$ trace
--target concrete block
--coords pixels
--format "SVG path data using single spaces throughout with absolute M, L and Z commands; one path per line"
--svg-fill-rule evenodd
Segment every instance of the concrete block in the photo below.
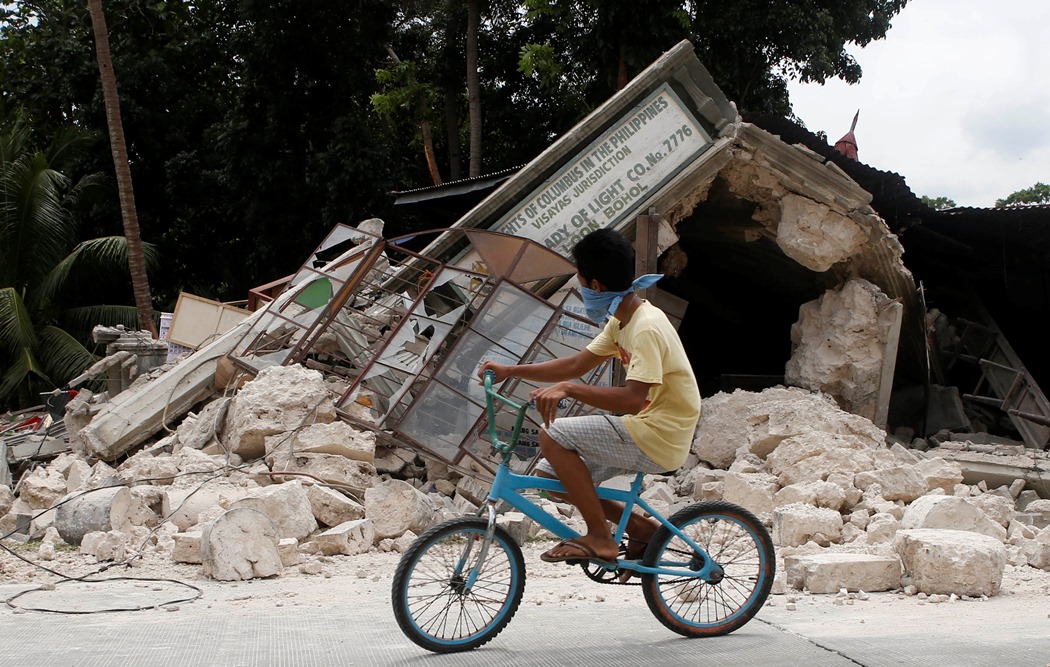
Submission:
M 900 528 L 904 530 L 919 529 L 947 529 L 970 532 L 990 536 L 1001 542 L 1007 540 L 1007 529 L 987 516 L 975 503 L 972 499 L 940 495 L 931 495 L 920 498 L 907 507 L 902 518 Z
M 297 365 L 265 367 L 254 379 L 243 386 L 234 398 L 228 409 L 222 435 L 223 443 L 230 450 L 248 461 L 265 455 L 265 437 L 285 433 L 312 423 L 332 423 L 336 416 L 333 401 L 329 395 L 320 372 Z
M 144 504 L 134 498 L 127 487 L 120 486 L 100 489 L 80 496 L 70 498 L 56 509 L 54 525 L 63 540 L 69 544 L 81 544 L 82 540 L 88 533 L 97 532 L 105 533 L 112 529 L 132 525 L 131 518 L 138 515 Z
M 126 537 L 122 532 L 112 530 L 107 532 L 95 531 L 85 534 L 80 542 L 80 552 L 85 554 L 92 555 L 100 562 L 109 561 L 123 561 L 126 553 Z
M 313 484 L 306 487 L 306 493 L 315 519 L 320 523 L 329 527 L 335 526 L 345 522 L 365 518 L 365 506 L 337 491 L 319 484 Z
M 955 486 L 962 483 L 963 475 L 961 466 L 954 461 L 950 462 L 941 457 L 935 457 L 921 460 L 913 466 L 925 479 L 930 489 L 941 488 L 949 495 L 954 495 Z
M 318 528 L 317 523 L 314 517 L 309 498 L 301 482 L 296 481 L 279 484 L 252 490 L 244 497 L 232 503 L 229 508 L 250 508 L 261 512 L 271 520 L 276 528 L 280 538 L 290 538 L 303 539 Z
M 522 513 L 518 512 L 507 512 L 497 517 L 497 524 L 507 530 L 510 535 L 520 546 L 525 544 L 529 538 L 531 520 Z
M 897 532 L 900 527 L 900 522 L 893 514 L 881 512 L 871 516 L 867 523 L 866 530 L 866 538 L 868 543 L 872 544 L 889 542 L 894 539 Z
M 292 453 L 317 453 L 330 454 L 374 464 L 376 449 L 375 433 L 361 431 L 338 419 L 336 422 L 312 424 L 295 432 L 287 443 Z M 275 444 L 280 437 L 266 440 L 267 454 L 271 453 L 271 444 Z
M 275 482 L 282 482 L 299 479 L 298 474 L 305 474 L 330 484 L 347 488 L 362 493 L 376 482 L 376 470 L 372 464 L 362 461 L 353 460 L 339 455 L 319 453 L 277 453 L 268 457 Z M 279 475 L 280 472 L 297 473 L 294 475 Z
M 855 553 L 828 553 L 803 556 L 789 556 L 784 559 L 788 585 L 799 590 L 806 589 L 815 594 L 837 593 L 842 588 L 852 591 L 878 592 L 900 588 L 901 566 L 899 558 Z
M 824 508 L 819 508 L 799 503 L 773 509 L 772 538 L 776 546 L 799 546 L 811 540 L 823 546 L 839 541 L 843 524 L 842 517 L 837 511 Z
M 729 502 L 738 504 L 756 514 L 767 514 L 773 510 L 774 505 L 773 498 L 779 487 L 777 477 L 764 473 L 751 473 L 727 472 L 724 479 L 723 499 Z
M 1039 531 L 1039 533 L 1032 539 L 1024 541 L 1022 549 L 1030 566 L 1044 570 L 1050 571 L 1050 527 L 1046 527 Z
M 926 478 L 913 466 L 896 466 L 894 467 L 858 473 L 854 479 L 855 486 L 862 490 L 867 490 L 872 484 L 877 484 L 882 488 L 881 496 L 887 500 L 901 500 L 907 503 L 926 494 L 929 488 Z
M 904 574 L 918 590 L 928 595 L 937 594 L 949 595 L 992 596 L 999 592 L 1006 561 L 1006 547 L 994 538 L 966 531 L 930 529 L 899 530 L 894 545 L 903 565 Z
M 174 548 L 171 553 L 172 560 L 176 562 L 195 564 L 201 564 L 201 549 L 202 531 L 192 531 L 183 533 L 177 533 L 172 536 L 174 543 Z
M 298 548 L 299 543 L 297 539 L 293 538 L 282 538 L 278 544 L 278 551 L 282 565 L 285 567 L 292 567 L 298 565 L 300 561 L 300 556 Z
M 66 480 L 62 473 L 49 467 L 38 467 L 22 478 L 19 493 L 20 498 L 35 510 L 50 508 L 57 500 L 66 494 Z
M 371 548 L 375 538 L 374 526 L 371 519 L 366 518 L 343 523 L 319 534 L 315 541 L 323 555 L 354 555 L 366 552 Z
M 204 526 L 201 538 L 201 552 L 202 572 L 205 576 L 222 581 L 232 581 L 271 577 L 279 574 L 283 568 L 278 550 L 279 536 L 277 528 L 268 516 L 262 512 L 248 507 L 236 507 Z
M 403 533 L 409 530 L 419 534 L 436 523 L 439 519 L 438 509 L 430 498 L 410 484 L 400 480 L 388 480 L 367 490 L 365 494 L 365 516 L 372 520 L 376 540 L 400 537 Z
M 845 490 L 840 486 L 834 483 L 826 481 L 816 480 L 789 485 L 777 491 L 773 499 L 773 506 L 778 507 L 795 503 L 802 503 L 835 510 L 841 510 L 846 500 Z
M 487 497 L 491 484 L 486 481 L 481 481 L 473 477 L 465 476 L 459 480 L 456 490 L 457 497 L 463 498 L 475 506 L 479 506 L 484 502 Z

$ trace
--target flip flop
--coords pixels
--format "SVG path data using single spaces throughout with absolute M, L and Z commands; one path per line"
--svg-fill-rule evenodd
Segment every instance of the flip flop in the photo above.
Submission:
M 589 546 L 573 539 L 565 539 L 540 556 L 541 560 L 551 563 L 556 563 L 565 562 L 573 565 L 581 562 L 588 561 L 607 566 L 615 567 L 617 563 L 616 559 L 611 560 L 599 558 L 596 554 Z M 571 555 L 553 556 L 550 552 L 564 546 L 568 546 L 579 550 L 584 555 Z

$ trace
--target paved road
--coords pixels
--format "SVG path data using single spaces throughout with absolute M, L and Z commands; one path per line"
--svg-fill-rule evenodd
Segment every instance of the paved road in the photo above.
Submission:
M 566 595 L 566 580 L 535 578 L 529 582 L 521 609 L 508 627 L 491 643 L 468 654 L 433 655 L 415 646 L 399 632 L 389 605 L 389 576 L 358 574 L 228 584 L 192 580 L 205 591 L 198 601 L 145 611 L 74 615 L 0 609 L 0 665 L 79 666 L 177 665 L 240 666 L 271 665 L 465 665 L 610 665 L 641 664 L 675 665 L 850 666 L 972 666 L 1048 667 L 1050 660 L 1050 595 L 1011 601 L 1007 595 L 982 602 L 931 605 L 889 594 L 872 594 L 871 599 L 837 607 L 832 596 L 802 597 L 792 612 L 779 595 L 746 627 L 727 637 L 698 640 L 683 639 L 665 629 L 649 613 L 637 588 L 601 586 L 575 575 Z M 185 596 L 186 589 L 165 583 L 109 582 L 95 585 L 66 584 L 19 598 L 15 605 L 76 610 L 157 604 Z M 27 587 L 0 586 L 4 599 Z

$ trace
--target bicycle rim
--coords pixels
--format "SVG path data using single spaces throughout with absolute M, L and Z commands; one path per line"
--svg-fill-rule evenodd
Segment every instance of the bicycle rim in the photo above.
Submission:
M 646 575 L 643 579 L 643 589 L 650 608 L 662 623 L 676 632 L 689 636 L 712 636 L 726 634 L 742 626 L 757 613 L 770 591 L 775 568 L 775 557 L 768 533 L 752 514 L 731 504 L 718 502 L 694 505 L 680 512 L 670 519 L 687 536 L 702 548 L 724 570 L 720 581 L 662 575 Z M 644 559 L 662 566 L 697 571 L 705 564 L 702 555 L 695 552 L 679 537 L 663 528 L 654 539 Z
M 416 643 L 431 651 L 446 652 L 472 649 L 490 640 L 509 622 L 521 600 L 524 584 L 524 565 L 520 550 L 506 532 L 498 528 L 489 546 L 483 570 L 468 590 L 466 584 L 480 557 L 486 529 L 484 520 L 460 519 L 441 525 L 424 534 L 405 554 L 394 581 L 395 615 L 405 634 Z

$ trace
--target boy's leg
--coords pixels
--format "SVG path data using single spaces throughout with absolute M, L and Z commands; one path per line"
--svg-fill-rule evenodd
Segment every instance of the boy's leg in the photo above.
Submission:
M 570 502 L 577 507 L 587 526 L 587 534 L 575 541 L 588 547 L 598 559 L 615 560 L 618 555 L 618 546 L 611 536 L 606 520 L 606 512 L 598 498 L 594 483 L 588 468 L 577 452 L 562 447 L 545 431 L 540 432 L 540 447 L 544 456 L 565 488 Z M 562 544 L 546 552 L 549 556 L 557 558 L 578 556 L 585 559 L 591 555 L 571 544 Z
M 606 416 L 586 416 L 559 419 L 541 432 L 540 444 L 547 461 L 537 468 L 537 474 L 552 474 L 561 479 L 568 492 L 570 502 L 577 506 L 588 527 L 587 535 L 578 541 L 593 549 L 604 559 L 614 545 L 606 519 L 617 524 L 623 514 L 623 504 L 614 501 L 598 499 L 594 486 L 618 474 L 635 471 L 662 472 L 661 468 L 640 450 L 623 426 L 621 418 Z M 626 527 L 630 538 L 627 556 L 632 559 L 641 557 L 647 542 L 660 525 L 633 512 Z M 547 552 L 552 557 L 580 556 L 580 549 L 571 545 L 565 545 Z M 597 549 L 598 542 L 607 545 Z M 564 473 L 560 467 L 569 466 Z M 571 476 L 567 481 L 564 474 Z

